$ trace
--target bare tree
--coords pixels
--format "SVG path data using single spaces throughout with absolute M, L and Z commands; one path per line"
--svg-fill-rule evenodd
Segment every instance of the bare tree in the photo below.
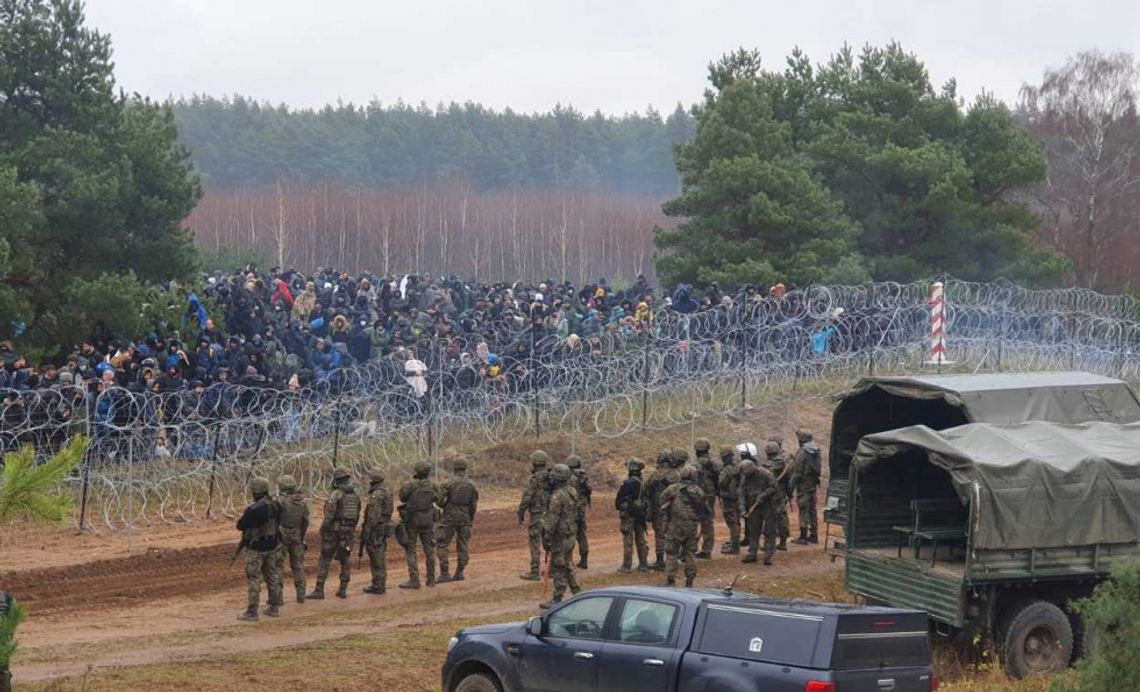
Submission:
M 1137 129 L 1136 99 L 1140 68 L 1133 54 L 1090 51 L 1076 55 L 1060 68 L 1047 70 L 1041 85 L 1022 87 L 1022 108 L 1032 129 L 1045 146 L 1047 167 L 1046 180 L 1039 188 L 1037 198 L 1046 221 L 1045 240 L 1071 260 L 1079 285 L 1111 289 L 1125 288 L 1119 270 L 1124 259 L 1120 250 L 1133 257 L 1140 216 L 1140 133 Z

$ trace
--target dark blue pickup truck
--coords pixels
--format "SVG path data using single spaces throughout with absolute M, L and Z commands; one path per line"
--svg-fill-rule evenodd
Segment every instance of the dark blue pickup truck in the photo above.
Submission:
M 918 611 L 770 599 L 731 591 L 638 587 L 618 587 L 584 592 L 526 623 L 481 626 L 461 630 L 451 640 L 442 672 L 443 692 L 760 692 L 930 692 L 939 686 L 930 664 L 927 614 Z

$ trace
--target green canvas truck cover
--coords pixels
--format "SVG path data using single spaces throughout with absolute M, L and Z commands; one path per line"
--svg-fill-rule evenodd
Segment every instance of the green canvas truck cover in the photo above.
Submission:
M 940 431 L 919 425 L 863 437 L 853 459 L 853 474 L 916 449 L 932 464 L 948 472 L 960 500 L 974 504 L 972 540 L 973 549 L 1023 549 L 1140 542 L 1140 423 L 1122 424 L 1098 422 L 1068 425 L 1039 420 L 1006 425 L 972 423 Z

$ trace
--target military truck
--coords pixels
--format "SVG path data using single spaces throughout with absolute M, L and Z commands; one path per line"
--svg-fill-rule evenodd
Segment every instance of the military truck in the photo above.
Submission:
M 946 632 L 989 635 L 997 645 L 1008 673 L 1017 677 L 1060 669 L 1087 652 L 1093 638 L 1067 606 L 1074 599 L 1088 596 L 1119 558 L 1140 555 L 1140 425 L 1096 422 L 1073 425 L 1032 421 L 1006 424 L 970 423 L 939 431 L 923 424 L 863 437 L 849 462 L 845 577 L 847 589 L 877 604 L 924 610 Z
M 1125 423 L 1140 421 L 1140 401 L 1124 381 L 1083 372 L 1037 372 L 904 377 L 882 377 L 864 378 L 850 391 L 840 395 L 833 416 L 829 452 L 830 479 L 824 506 L 825 544 L 833 534 L 832 527 L 846 525 L 849 468 L 859 442 L 865 435 L 916 425 L 942 430 L 969 423 L 1015 423 L 1030 420 L 1039 420 L 1070 424 L 1098 421 Z

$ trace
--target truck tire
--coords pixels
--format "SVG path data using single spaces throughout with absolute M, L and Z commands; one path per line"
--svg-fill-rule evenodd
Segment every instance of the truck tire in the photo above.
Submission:
M 485 673 L 473 673 L 463 678 L 455 688 L 455 692 L 502 692 L 502 688 L 494 677 Z
M 1003 618 L 998 638 L 1005 670 L 1012 677 L 1017 678 L 1060 671 L 1069 665 L 1073 652 L 1073 632 L 1068 617 L 1057 605 L 1041 600 L 1028 600 L 1015 605 Z

